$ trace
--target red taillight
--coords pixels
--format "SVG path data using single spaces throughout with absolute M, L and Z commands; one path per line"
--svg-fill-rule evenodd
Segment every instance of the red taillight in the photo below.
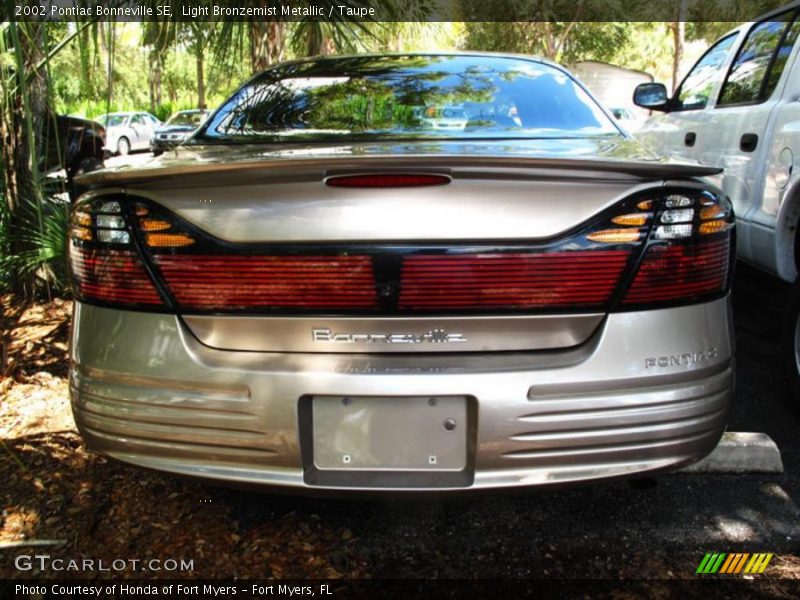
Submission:
M 166 282 L 180 306 L 194 310 L 288 308 L 320 309 L 374 309 L 378 305 L 371 256 L 264 256 L 173 254 L 158 254 L 154 259 Z
M 542 242 L 390 244 L 237 244 L 216 239 L 160 206 L 141 199 L 92 199 L 78 205 L 73 213 L 70 239 L 70 261 L 77 298 L 85 301 L 179 312 L 299 314 L 378 314 L 395 315 L 467 313 L 529 313 L 565 310 L 604 312 L 642 309 L 710 300 L 729 289 L 733 247 L 733 218 L 730 203 L 703 189 L 667 188 L 666 192 L 653 189 L 633 195 L 557 239 Z
M 438 309 L 568 307 L 601 306 L 608 302 L 630 257 L 630 250 L 590 250 L 546 253 L 469 254 L 452 256 L 430 255 L 417 255 L 404 258 L 402 269 L 402 285 L 398 307 L 403 310 Z
M 74 242 L 70 251 L 71 267 L 78 296 L 106 302 L 131 305 L 162 305 L 161 299 L 142 264 L 141 260 L 135 252 L 130 250 L 116 250 L 101 248 L 88 249 L 77 246 Z
M 164 306 L 162 299 L 149 275 L 142 259 L 133 244 L 131 234 L 120 202 L 116 200 L 98 199 L 84 202 L 78 205 L 72 215 L 69 245 L 69 259 L 73 285 L 77 299 L 129 307 L 146 307 L 151 308 Z
M 635 276 L 621 302 L 622 307 L 653 307 L 681 302 L 697 301 L 726 293 L 730 287 L 733 262 L 733 214 L 729 201 L 705 191 L 700 192 L 668 190 L 662 201 L 653 226 L 649 244 L 645 251 Z
M 333 176 L 326 179 L 327 186 L 342 187 L 373 188 L 402 187 L 436 186 L 449 184 L 451 180 L 449 176 L 433 174 L 413 174 L 398 173 L 394 174 L 368 174 Z
M 657 302 L 666 302 L 678 299 L 689 299 L 699 296 L 722 292 L 727 289 L 730 269 L 731 251 L 729 238 L 692 245 L 666 246 L 654 246 L 648 249 L 637 274 L 623 300 L 623 304 L 647 304 Z

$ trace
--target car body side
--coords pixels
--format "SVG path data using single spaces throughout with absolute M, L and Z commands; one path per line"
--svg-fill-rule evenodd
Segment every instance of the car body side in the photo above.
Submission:
M 795 41 L 778 82 L 770 96 L 759 102 L 734 105 L 720 105 L 720 96 L 723 84 L 741 47 L 754 27 L 788 11 L 800 11 L 800 3 L 794 2 L 756 21 L 741 25 L 720 38 L 711 48 L 729 38 L 735 39 L 718 69 L 719 73 L 705 106 L 700 109 L 669 110 L 664 114 L 654 114 L 635 136 L 646 145 L 677 158 L 697 160 L 703 164 L 723 167 L 725 173 L 715 178 L 715 183 L 731 198 L 736 211 L 738 239 L 737 250 L 739 258 L 789 282 L 796 281 L 800 261 L 800 235 L 797 230 L 800 219 L 800 37 Z M 740 148 L 743 135 L 757 136 L 755 151 Z M 686 136 L 694 136 L 690 146 Z

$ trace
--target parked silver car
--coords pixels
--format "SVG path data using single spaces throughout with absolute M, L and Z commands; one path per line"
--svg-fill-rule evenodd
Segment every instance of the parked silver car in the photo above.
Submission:
M 471 54 L 337 57 L 281 64 L 247 82 L 177 151 L 144 167 L 99 171 L 81 179 L 94 188 L 76 206 L 72 219 L 70 255 L 76 301 L 71 343 L 71 396 L 76 422 L 89 447 L 126 463 L 219 481 L 312 490 L 469 490 L 588 481 L 678 468 L 711 452 L 725 427 L 733 379 L 733 347 L 729 306 L 734 226 L 730 203 L 702 179 L 718 169 L 667 161 L 645 152 L 618 128 L 612 116 L 561 66 L 529 57 Z M 424 107 L 448 105 L 456 97 L 468 120 L 463 129 L 439 129 L 424 122 Z
M 150 145 L 155 129 L 162 126 L 162 122 L 148 112 L 118 112 L 104 115 L 97 119 L 106 129 L 106 151 L 112 154 L 126 155 L 133 150 L 139 150 L 150 149 Z

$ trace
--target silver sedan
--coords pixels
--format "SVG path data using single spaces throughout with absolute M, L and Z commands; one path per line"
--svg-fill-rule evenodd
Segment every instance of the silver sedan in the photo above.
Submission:
M 127 155 L 131 150 L 149 150 L 152 138 L 156 129 L 162 126 L 162 122 L 152 115 L 146 112 L 119 112 L 104 115 L 96 120 L 106 128 L 106 143 L 105 150 L 111 154 Z

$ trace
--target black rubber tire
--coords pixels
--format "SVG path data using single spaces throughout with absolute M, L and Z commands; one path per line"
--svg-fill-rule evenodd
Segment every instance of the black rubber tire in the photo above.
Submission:
M 117 154 L 121 156 L 125 156 L 125 155 L 129 154 L 131 148 L 129 140 L 125 137 L 123 137 L 118 140 L 117 147 Z
M 796 407 L 800 410 L 800 276 L 793 286 L 790 294 L 789 301 L 786 307 L 782 332 L 782 355 L 784 359 L 785 371 L 790 390 Z

